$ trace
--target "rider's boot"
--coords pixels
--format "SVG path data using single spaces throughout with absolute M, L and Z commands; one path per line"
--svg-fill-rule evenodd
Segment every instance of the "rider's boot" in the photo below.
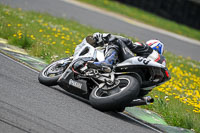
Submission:
M 118 58 L 117 53 L 116 51 L 112 50 L 112 52 L 109 52 L 111 53 L 106 56 L 104 61 L 98 62 L 93 62 L 93 63 L 96 67 L 101 68 L 106 72 L 110 72 L 112 67 L 116 62 Z
M 112 53 L 105 57 L 105 60 L 100 62 L 95 62 L 93 63 L 97 66 L 101 66 L 99 67 L 105 66 L 112 67 L 112 65 L 116 63 L 117 59 L 117 52 L 116 51 L 112 51 Z

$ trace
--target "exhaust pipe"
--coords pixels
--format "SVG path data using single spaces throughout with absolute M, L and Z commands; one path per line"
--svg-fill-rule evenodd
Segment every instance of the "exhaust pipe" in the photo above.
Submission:
M 128 107 L 137 106 L 143 105 L 147 105 L 154 102 L 154 99 L 149 96 L 145 97 L 144 97 L 137 99 L 135 99 L 128 104 Z

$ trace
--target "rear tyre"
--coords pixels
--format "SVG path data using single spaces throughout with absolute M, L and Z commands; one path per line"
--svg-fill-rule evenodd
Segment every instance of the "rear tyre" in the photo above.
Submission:
M 139 93 L 140 87 L 139 81 L 135 78 L 131 76 L 125 75 L 121 75 L 123 76 L 118 76 L 116 79 L 121 82 L 114 88 L 110 90 L 106 90 L 102 88 L 98 88 L 93 89 L 90 95 L 89 100 L 92 106 L 97 109 L 103 111 L 124 111 L 121 109 L 124 109 L 126 105 L 132 101 L 133 99 L 137 97 Z
M 71 62 L 70 63 L 69 58 L 64 58 L 66 59 L 62 59 L 54 62 L 50 64 L 46 67 L 39 73 L 38 78 L 39 82 L 47 86 L 52 86 L 57 85 L 57 81 L 63 73 L 67 67 L 68 67 Z M 63 61 L 65 62 L 64 65 L 62 65 Z

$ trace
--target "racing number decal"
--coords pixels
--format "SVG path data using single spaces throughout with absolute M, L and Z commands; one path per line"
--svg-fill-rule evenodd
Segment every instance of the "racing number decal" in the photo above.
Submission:
M 140 62 L 142 62 L 146 65 L 151 61 L 146 59 L 147 58 L 139 57 L 138 60 Z

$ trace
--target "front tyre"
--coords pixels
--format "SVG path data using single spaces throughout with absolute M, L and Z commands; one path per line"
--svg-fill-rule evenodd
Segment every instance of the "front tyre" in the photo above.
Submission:
M 106 92 L 104 88 L 98 88 L 93 89 L 90 95 L 89 100 L 92 106 L 97 109 L 103 111 L 111 111 L 118 110 L 123 108 L 135 98 L 138 96 L 140 88 L 140 84 L 138 80 L 136 78 L 127 75 L 117 76 L 116 80 L 120 81 L 119 82 L 117 86 L 110 90 L 106 90 Z
M 62 59 L 54 62 L 50 64 L 42 70 L 39 74 L 38 78 L 39 82 L 47 86 L 52 86 L 57 85 L 57 81 L 61 75 L 62 75 L 65 70 L 69 65 L 71 63 L 69 58 L 64 58 L 66 59 Z

